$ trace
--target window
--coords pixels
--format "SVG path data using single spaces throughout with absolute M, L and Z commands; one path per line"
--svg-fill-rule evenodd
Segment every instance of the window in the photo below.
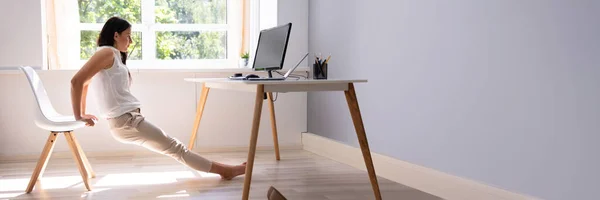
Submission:
M 128 51 L 128 66 L 132 68 L 159 68 L 163 69 L 176 68 L 228 68 L 237 67 L 242 39 L 242 0 L 78 0 L 79 20 L 77 28 L 70 31 L 76 31 L 79 38 L 79 54 L 80 66 L 91 57 L 96 50 L 96 41 L 99 33 L 105 21 L 112 16 L 118 16 L 124 18 L 132 24 L 132 43 Z

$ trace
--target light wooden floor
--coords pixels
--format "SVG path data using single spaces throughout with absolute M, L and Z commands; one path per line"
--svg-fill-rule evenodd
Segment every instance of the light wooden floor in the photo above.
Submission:
M 31 194 L 23 194 L 35 165 L 35 160 L 16 162 L 0 163 L 0 199 L 158 199 L 241 199 L 243 182 L 243 176 L 230 181 L 225 181 L 212 174 L 199 173 L 184 166 L 169 157 L 156 154 L 155 156 L 90 157 L 90 162 L 98 177 L 91 180 L 92 192 L 86 192 L 73 158 L 51 158 L 42 179 Z M 265 199 L 268 188 L 272 185 L 282 192 L 289 200 L 301 199 L 320 200 L 365 200 L 374 198 L 367 173 L 351 167 L 302 150 L 281 151 L 281 161 L 275 161 L 273 152 L 257 152 L 250 195 L 251 199 Z M 441 199 L 428 194 L 379 177 L 380 188 L 384 199 L 431 200 Z M 209 159 L 230 164 L 238 164 L 245 161 L 246 153 L 213 153 L 204 155 Z

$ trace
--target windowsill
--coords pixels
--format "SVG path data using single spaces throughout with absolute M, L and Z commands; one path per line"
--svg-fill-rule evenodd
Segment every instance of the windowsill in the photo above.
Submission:
M 241 73 L 245 74 L 250 73 L 266 73 L 266 71 L 255 71 L 250 68 L 227 68 L 223 69 L 129 69 L 134 73 L 220 73 L 226 73 L 230 74 L 237 73 Z M 9 74 L 23 74 L 17 67 L 0 67 L 0 75 Z M 39 67 L 34 67 L 39 74 L 51 73 L 56 71 L 69 72 L 73 72 L 73 73 L 77 71 L 77 69 L 70 69 L 48 70 L 39 70 Z M 299 67 L 293 72 L 309 72 L 309 67 Z M 290 68 L 284 68 L 278 71 L 283 73 L 287 72 Z

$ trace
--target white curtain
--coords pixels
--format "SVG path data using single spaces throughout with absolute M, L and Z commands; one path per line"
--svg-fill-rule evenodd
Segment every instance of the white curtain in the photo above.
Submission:
M 249 26 L 249 22 L 250 16 L 249 18 L 250 6 L 248 0 L 242 0 L 242 27 L 241 42 L 240 55 L 246 52 L 248 52 L 248 38 Z
M 80 32 L 75 28 L 79 26 L 79 12 L 77 0 L 45 0 L 46 6 L 46 28 L 48 42 L 47 46 L 48 64 L 48 69 L 70 69 L 79 68 L 79 49 Z

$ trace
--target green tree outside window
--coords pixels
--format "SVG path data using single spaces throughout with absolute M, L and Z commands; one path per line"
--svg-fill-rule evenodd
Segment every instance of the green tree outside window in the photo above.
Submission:
M 189 59 L 227 59 L 227 31 L 156 31 L 148 34 L 155 34 L 156 40 L 156 59 L 166 60 Z M 155 15 L 154 22 L 158 24 L 227 24 L 227 0 L 156 0 L 154 13 Z M 118 16 L 123 18 L 134 24 L 142 24 L 142 8 L 141 0 L 78 0 L 80 20 L 81 23 L 93 23 L 102 24 L 109 18 L 113 16 Z M 80 59 L 89 59 L 96 50 L 96 43 L 99 31 L 81 30 L 80 50 Z M 133 42 L 130 46 L 129 53 L 129 59 L 136 60 L 142 59 L 142 38 L 145 36 L 140 32 L 133 32 L 132 38 Z

